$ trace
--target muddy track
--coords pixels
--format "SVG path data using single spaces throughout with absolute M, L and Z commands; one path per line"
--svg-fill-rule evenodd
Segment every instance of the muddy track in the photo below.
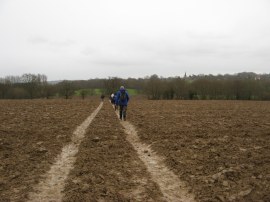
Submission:
M 131 144 L 126 139 L 126 135 L 119 121 L 115 115 L 111 106 L 108 102 L 105 102 L 103 107 L 91 125 L 91 126 L 87 132 L 86 136 L 79 149 L 74 169 L 71 172 L 67 181 L 64 192 L 64 201 L 144 201 L 166 201 L 162 194 L 161 190 L 151 177 L 151 176 L 143 162 L 139 158 L 137 153 Z
M 113 112 L 111 105 L 105 102 L 103 107 L 91 124 L 84 137 L 80 135 L 85 130 L 79 128 L 71 138 L 73 130 L 96 108 L 98 101 L 87 102 L 76 100 L 65 101 L 61 100 L 37 100 L 33 101 L 1 101 L 0 118 L 0 201 L 26 201 L 30 193 L 32 199 L 42 193 L 40 190 L 45 189 L 43 195 L 50 196 L 44 201 L 60 201 L 63 196 L 63 201 L 176 201 L 188 196 L 179 192 L 182 188 L 182 182 L 174 183 L 179 179 L 183 180 L 191 188 L 196 200 L 205 202 L 232 201 L 270 201 L 270 155 L 269 145 L 270 139 L 270 113 L 269 102 L 179 101 L 154 101 L 142 100 L 130 103 L 128 114 L 128 119 L 132 124 L 123 121 L 122 126 Z M 62 170 L 61 163 L 68 167 L 74 167 L 68 175 L 69 170 Z M 40 181 L 39 188 L 33 189 Z M 62 147 L 65 155 L 60 155 Z M 156 153 L 164 158 L 156 158 Z M 171 175 L 170 170 L 178 177 Z M 54 189 L 47 189 L 48 185 Z M 40 197 L 37 201 L 44 200 Z
M 157 183 L 164 196 L 166 201 L 171 201 L 190 202 L 195 201 L 193 194 L 189 193 L 187 188 L 185 184 L 181 181 L 179 179 L 172 171 L 167 168 L 162 157 L 158 156 L 151 148 L 151 146 L 143 143 L 141 141 L 137 134 L 135 127 L 131 123 L 127 121 L 121 121 L 122 126 L 125 128 L 125 132 L 128 134 L 126 139 L 134 148 L 137 152 L 139 157 L 143 162 L 147 168 L 148 172 L 151 174 L 153 181 Z
M 69 143 L 74 129 L 86 119 L 95 109 L 99 103 L 99 99 L 93 98 L 85 100 L 78 100 L 74 99 L 70 100 L 55 99 L 49 100 L 0 100 L 0 177 L 0 201 L 26 201 L 29 192 L 33 191 L 33 187 L 39 182 L 40 178 L 49 170 L 55 159 L 60 153 L 63 146 Z
M 63 148 L 61 153 L 56 159 L 54 164 L 52 165 L 50 170 L 45 175 L 35 189 L 35 192 L 29 193 L 29 201 L 62 201 L 63 196 L 62 192 L 64 188 L 65 182 L 71 169 L 73 168 L 76 159 L 76 155 L 78 152 L 78 148 L 80 144 L 84 137 L 87 128 L 91 123 L 102 107 L 104 103 L 101 103 L 95 111 L 79 126 L 77 128 L 74 132 L 72 138 L 72 142 L 67 145 Z
M 269 102 L 225 101 L 158 101 L 140 100 L 139 102 L 131 102 L 128 114 L 131 121 L 136 127 L 138 135 L 143 142 L 150 144 L 153 149 L 158 155 L 167 157 L 165 159 L 166 166 L 191 187 L 197 201 L 207 202 L 230 201 L 270 201 L 270 134 L 270 107 Z

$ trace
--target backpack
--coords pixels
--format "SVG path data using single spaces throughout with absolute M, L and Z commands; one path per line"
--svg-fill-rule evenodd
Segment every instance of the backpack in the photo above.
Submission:
M 126 97 L 126 92 L 125 91 L 121 91 L 120 94 L 120 101 L 123 102 L 126 100 L 127 96 Z

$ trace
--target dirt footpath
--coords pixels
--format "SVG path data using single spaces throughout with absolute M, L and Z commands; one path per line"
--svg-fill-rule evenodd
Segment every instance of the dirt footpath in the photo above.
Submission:
M 62 201 L 63 197 L 63 190 L 65 186 L 66 180 L 71 170 L 73 169 L 76 158 L 80 144 L 84 139 L 86 131 L 89 126 L 102 107 L 104 102 L 101 102 L 99 106 L 94 111 L 86 120 L 77 127 L 73 134 L 71 138 L 72 142 L 69 143 L 62 148 L 62 152 L 60 154 L 55 160 L 49 171 L 44 175 L 37 186 L 35 186 L 35 192 L 29 193 L 29 202 L 37 202 L 35 201 L 44 202 L 51 201 L 58 202 Z
M 108 102 L 104 102 L 104 106 L 94 120 L 87 132 L 84 140 L 81 144 L 74 169 L 71 172 L 64 191 L 65 194 L 64 201 L 148 201 L 164 201 L 162 194 L 158 187 L 151 179 L 143 163 L 138 157 L 137 153 L 133 148 L 126 140 L 126 135 L 110 104 Z
M 226 101 L 157 101 L 139 100 L 130 103 L 128 114 L 128 118 L 136 127 L 141 140 L 151 145 L 151 148 L 161 156 L 164 156 L 167 166 L 174 171 L 177 176 L 192 188 L 192 192 L 195 194 L 197 201 L 217 201 L 258 201 L 263 202 L 270 201 L 270 102 Z
M 48 171 L 55 158 L 61 151 L 62 147 L 71 141 L 71 135 L 76 128 L 99 104 L 99 100 L 19 100 L 15 101 L 11 100 L 0 100 L 0 160 L 0 201 L 25 201 L 29 192 L 33 191 L 33 187 L 39 182 L 42 175 Z
M 121 124 L 124 126 L 126 134 L 128 134 L 126 138 L 130 144 L 132 144 L 136 151 L 139 157 L 147 168 L 148 171 L 151 175 L 152 180 L 158 185 L 166 201 L 181 202 L 194 202 L 194 197 L 187 186 L 165 165 L 163 157 L 156 154 L 151 148 L 151 146 L 146 144 L 142 142 L 137 134 L 136 128 L 128 121 L 121 121 Z

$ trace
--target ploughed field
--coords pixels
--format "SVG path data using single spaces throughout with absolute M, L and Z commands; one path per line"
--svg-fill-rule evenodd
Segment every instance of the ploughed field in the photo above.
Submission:
M 151 150 L 164 159 L 165 165 L 177 175 L 187 185 L 187 189 L 193 193 L 197 201 L 270 201 L 270 102 L 226 101 L 152 101 L 141 99 L 131 98 L 127 113 L 127 121 L 134 125 L 141 142 L 151 146 Z M 99 99 L 81 100 L 0 100 L 0 201 L 28 201 L 30 192 L 35 192 L 35 188 L 54 164 L 63 147 L 72 141 L 72 135 L 75 130 L 99 105 Z M 75 162 L 68 176 L 62 191 L 63 195 L 61 199 L 65 201 L 167 201 L 161 188 L 135 149 L 128 140 L 124 129 L 109 102 L 105 101 L 103 106 L 91 123 L 85 133 L 85 137 L 81 141 Z M 145 155 L 152 155 L 145 150 Z
M 151 144 L 152 149 L 165 158 L 166 165 L 176 173 L 181 180 L 185 181 L 195 195 L 197 201 L 270 201 L 270 102 L 228 101 L 159 101 L 135 100 L 129 104 L 128 120 L 134 124 L 142 141 Z
M 97 99 L 84 101 L 78 100 L 0 100 L 0 188 L 0 201 L 25 201 L 28 194 L 39 181 L 42 175 L 47 172 L 64 145 L 71 141 L 72 134 L 78 125 L 86 119 L 98 105 L 99 101 Z
M 152 180 L 150 175 L 142 161 L 139 158 L 135 150 L 132 146 L 126 139 L 126 135 L 110 103 L 104 101 L 103 107 L 97 115 L 89 127 L 84 140 L 81 144 L 79 150 L 74 168 L 71 172 L 67 181 L 64 192 L 65 193 L 64 200 L 65 202 L 78 201 L 164 201 L 163 197 L 157 184 Z

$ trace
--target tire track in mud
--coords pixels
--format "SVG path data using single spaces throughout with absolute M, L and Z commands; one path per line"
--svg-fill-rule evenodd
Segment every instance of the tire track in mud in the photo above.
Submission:
M 139 137 L 135 128 L 132 124 L 127 121 L 121 121 L 121 124 L 124 128 L 127 135 L 127 140 L 134 148 L 137 152 L 139 157 L 144 163 L 152 177 L 153 181 L 158 184 L 161 191 L 167 201 L 191 202 L 195 202 L 193 194 L 189 193 L 185 184 L 170 170 L 166 166 L 163 159 L 159 156 L 152 150 L 150 145 L 147 145 L 141 142 Z
M 65 184 L 67 178 L 69 173 L 73 168 L 76 159 L 76 155 L 78 152 L 79 146 L 85 136 L 86 130 L 100 110 L 103 105 L 103 101 L 98 107 L 81 125 L 77 127 L 73 134 L 72 139 L 71 137 L 72 142 L 62 148 L 62 152 L 57 157 L 54 164 L 52 165 L 50 170 L 44 175 L 39 183 L 34 189 L 35 191 L 29 194 L 29 200 L 34 202 L 39 201 L 62 201 L 63 195 L 62 191 L 63 191 Z
M 144 164 L 139 158 L 133 147 L 126 139 L 126 135 L 121 125 L 115 115 L 111 110 L 111 104 L 105 102 L 103 107 L 92 123 L 84 139 L 79 148 L 79 152 L 74 167 L 70 173 L 66 182 L 63 201 L 67 202 L 80 201 L 120 201 L 124 202 L 133 201 L 139 201 L 146 202 L 154 201 L 165 202 L 164 198 L 157 184 L 152 179 Z

